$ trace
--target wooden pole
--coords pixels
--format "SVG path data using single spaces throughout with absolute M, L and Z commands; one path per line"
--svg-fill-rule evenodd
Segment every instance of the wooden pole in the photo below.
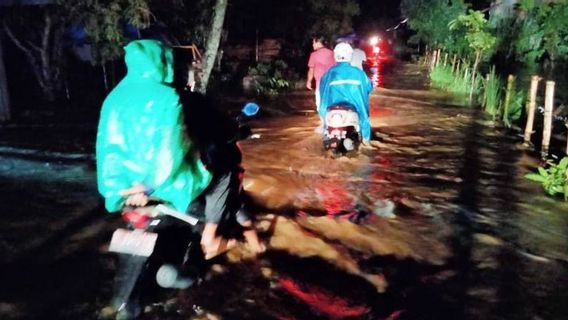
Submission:
M 436 61 L 436 66 L 438 66 L 438 65 L 441 60 L 441 49 L 439 49 L 437 50 Z
M 455 69 L 456 63 L 457 55 L 455 54 L 453 55 L 452 66 L 452 72 L 454 72 L 454 67 Z
M 551 137 L 552 125 L 552 116 L 554 97 L 555 81 L 546 81 L 545 99 L 544 124 L 542 143 L 541 156 L 544 160 L 548 155 Z
M 565 127 L 567 128 L 567 143 L 565 152 L 568 157 L 568 119 L 565 123 Z M 567 173 L 567 179 L 568 177 L 568 171 Z
M 527 101 L 527 120 L 524 135 L 524 146 L 530 146 L 531 137 L 533 130 L 535 114 L 536 104 L 536 99 L 538 84 L 541 79 L 538 75 L 533 75 L 531 78 L 528 100 Z
M 502 118 L 505 123 L 509 123 L 508 113 L 511 96 L 512 93 L 515 76 L 510 74 L 507 79 L 507 85 L 504 104 L 504 108 Z
M 433 50 L 432 53 L 431 64 L 431 68 L 434 68 L 436 66 L 437 54 L 437 50 Z
M 444 57 L 443 66 L 446 66 L 447 65 L 448 53 L 444 53 Z

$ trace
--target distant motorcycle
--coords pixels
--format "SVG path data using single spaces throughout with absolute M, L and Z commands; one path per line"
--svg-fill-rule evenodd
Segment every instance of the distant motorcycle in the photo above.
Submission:
M 361 142 L 361 137 L 359 121 L 359 116 L 353 107 L 346 103 L 329 106 L 327 109 L 327 113 L 325 119 L 326 128 L 324 132 L 323 143 L 325 149 L 334 151 L 335 153 L 344 154 L 353 151 L 357 151 Z

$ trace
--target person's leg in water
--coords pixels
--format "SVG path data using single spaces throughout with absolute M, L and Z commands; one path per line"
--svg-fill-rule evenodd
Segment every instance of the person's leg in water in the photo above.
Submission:
M 235 219 L 235 212 L 237 216 L 237 221 L 244 229 L 243 235 L 250 246 L 253 252 L 258 253 L 264 251 L 264 246 L 259 239 L 251 219 L 238 209 L 242 207 L 240 196 L 240 182 L 237 174 L 229 171 L 228 173 L 217 175 L 206 192 L 205 199 L 206 200 L 205 211 L 206 223 L 202 234 L 201 243 L 205 258 L 209 259 L 222 253 L 234 247 L 237 243 L 236 239 L 226 237 L 227 229 L 231 223 L 230 221 Z M 240 217 L 244 215 L 245 219 Z
M 237 243 L 236 239 L 227 239 L 217 234 L 219 228 L 219 224 L 213 223 L 206 223 L 202 234 L 201 241 L 201 245 L 206 259 L 210 259 L 214 257 L 235 247 Z
M 249 246 L 251 251 L 256 254 L 260 254 L 266 251 L 266 247 L 264 243 L 260 240 L 252 219 L 250 217 L 246 212 L 243 206 L 242 206 L 236 214 L 236 219 L 237 221 L 243 229 L 243 236 L 246 242 Z

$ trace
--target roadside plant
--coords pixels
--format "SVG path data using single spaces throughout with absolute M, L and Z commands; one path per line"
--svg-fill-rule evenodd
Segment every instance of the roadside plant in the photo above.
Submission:
M 453 72 L 451 66 L 438 65 L 433 68 L 430 74 L 430 78 L 434 87 L 445 91 L 464 96 L 468 94 L 470 89 L 472 78 L 471 70 L 468 64 L 464 63 Z M 480 77 L 476 77 L 474 90 L 477 94 L 481 85 L 479 81 Z
M 254 67 L 249 67 L 247 75 L 248 76 L 255 78 L 255 85 L 257 94 L 273 96 L 281 93 L 285 91 L 290 87 L 290 83 L 285 76 L 285 73 L 288 68 L 287 64 L 281 60 L 277 60 L 270 63 L 259 63 Z
M 559 194 L 564 194 L 564 201 L 568 201 L 568 157 L 565 157 L 557 164 L 550 160 L 547 163 L 547 167 L 538 167 L 538 173 L 530 173 L 524 176 L 529 180 L 541 183 L 546 193 L 551 196 L 555 196 Z
M 495 119 L 499 111 L 503 84 L 501 79 L 496 75 L 494 66 L 492 66 L 489 73 L 486 78 L 482 80 L 483 86 L 483 90 L 484 94 L 482 103 L 485 111 L 489 114 Z
M 523 90 L 519 90 L 513 89 L 510 95 L 510 99 L 504 104 L 503 117 L 503 122 L 507 127 L 511 127 L 512 123 L 518 120 L 521 116 L 524 104 L 526 100 L 526 92 Z
M 488 23 L 483 12 L 469 9 L 468 14 L 463 14 L 448 23 L 449 30 L 459 34 L 463 32 L 470 48 L 475 55 L 474 65 L 473 66 L 470 93 L 469 98 L 471 103 L 473 99 L 473 94 L 476 83 L 476 77 L 480 61 L 485 57 L 490 56 L 492 50 L 496 42 L 496 37 L 489 32 Z

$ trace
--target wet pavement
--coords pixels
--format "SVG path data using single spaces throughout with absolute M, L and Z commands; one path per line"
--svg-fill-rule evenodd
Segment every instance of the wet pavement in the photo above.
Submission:
M 319 138 L 313 131 L 319 121 L 312 110 L 313 96 L 308 91 L 288 95 L 289 116 L 257 119 L 251 123 L 259 138 L 242 142 L 246 175 L 244 184 L 253 201 L 261 234 L 270 247 L 267 253 L 255 259 L 243 245 L 214 260 L 205 281 L 195 288 L 157 295 L 155 304 L 147 305 L 143 319 L 564 319 L 568 311 L 568 204 L 546 197 L 539 186 L 522 178 L 539 164 L 535 158 L 520 148 L 517 133 L 497 128 L 477 109 L 460 106 L 460 102 L 442 93 L 429 90 L 424 68 L 411 64 L 393 63 L 382 66 L 379 84 L 371 99 L 371 120 L 374 131 L 373 144 L 351 157 L 335 157 L 323 151 Z M 96 192 L 92 163 L 79 160 L 41 162 L 2 156 L 0 189 L 7 199 L 17 199 L 18 204 L 2 201 L 3 220 L 0 236 L 3 291 L 0 295 L 0 319 L 96 319 L 109 299 L 115 258 L 104 250 L 117 219 L 105 216 Z

